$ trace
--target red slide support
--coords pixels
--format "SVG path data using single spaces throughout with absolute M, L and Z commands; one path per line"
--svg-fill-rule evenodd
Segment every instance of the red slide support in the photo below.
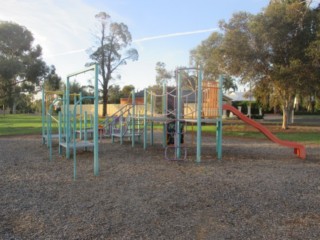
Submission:
M 304 159 L 306 158 L 306 152 L 305 147 L 301 144 L 294 142 L 287 141 L 279 139 L 275 135 L 270 132 L 271 131 L 259 123 L 247 117 L 238 110 L 232 106 L 230 105 L 224 104 L 223 106 L 223 110 L 229 110 L 243 121 L 257 129 L 262 133 L 269 139 L 274 142 L 280 145 L 292 148 L 294 148 L 294 152 L 299 158 Z

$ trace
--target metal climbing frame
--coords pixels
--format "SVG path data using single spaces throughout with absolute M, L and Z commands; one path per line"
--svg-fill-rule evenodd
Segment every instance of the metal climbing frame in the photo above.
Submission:
M 99 144 L 99 139 L 98 124 L 99 126 L 98 117 L 98 102 L 99 98 L 98 89 L 98 72 L 99 74 L 98 64 L 94 64 L 94 65 L 77 72 L 67 75 L 66 94 L 66 107 L 65 111 L 66 127 L 65 135 L 66 141 L 63 145 L 66 149 L 66 155 L 68 159 L 70 156 L 70 151 L 72 147 L 73 153 L 74 167 L 73 176 L 76 180 L 77 171 L 76 149 L 79 147 L 85 147 L 83 144 L 79 146 L 75 140 L 76 116 L 76 109 L 77 105 L 81 103 L 82 99 L 80 98 L 78 102 L 74 104 L 73 115 L 73 127 L 74 131 L 72 133 L 71 130 L 72 126 L 71 125 L 70 100 L 70 78 L 89 71 L 94 71 L 94 96 L 92 97 L 94 100 L 94 113 L 93 136 L 93 146 L 94 158 L 93 165 L 94 175 L 97 176 L 99 175 L 99 154 L 98 156 L 99 148 L 98 150 Z M 73 139 L 73 141 L 70 140 Z

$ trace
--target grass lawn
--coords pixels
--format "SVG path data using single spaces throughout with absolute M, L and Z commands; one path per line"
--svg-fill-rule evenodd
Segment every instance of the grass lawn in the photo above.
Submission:
M 0 136 L 21 135 L 37 134 L 41 135 L 42 123 L 41 119 L 41 115 L 25 114 L 8 114 L 4 115 L 0 115 Z M 294 132 L 276 132 L 275 135 L 281 139 L 285 140 L 294 141 L 298 142 L 313 143 L 319 144 L 319 131 L 311 131 L 307 132 L 303 131 L 296 131 Z M 233 129 L 229 129 L 224 127 L 223 134 L 225 136 L 229 136 L 249 138 L 256 138 L 260 139 L 267 138 L 259 132 L 247 130 L 243 126 L 234 127 Z M 213 134 L 216 130 L 215 126 L 210 126 L 206 125 L 202 127 L 202 132 Z M 197 126 L 188 126 L 186 131 L 197 131 Z M 52 122 L 53 127 L 53 131 L 57 131 L 57 123 Z M 155 129 L 162 129 L 162 125 L 155 125 Z
M 4 115 L 0 115 L 0 136 L 9 135 L 18 135 L 37 134 L 41 135 L 42 124 L 41 115 L 25 114 L 8 114 Z

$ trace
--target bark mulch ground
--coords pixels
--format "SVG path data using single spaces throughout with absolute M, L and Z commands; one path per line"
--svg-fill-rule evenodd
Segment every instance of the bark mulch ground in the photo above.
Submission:
M 307 160 L 303 161 L 295 156 L 292 149 L 281 147 L 266 140 L 223 138 L 223 161 L 217 161 L 214 151 L 215 145 L 209 136 L 204 138 L 201 164 L 195 164 L 195 147 L 188 148 L 188 159 L 183 162 L 164 161 L 164 151 L 159 143 L 145 151 L 140 144 L 134 149 L 129 142 L 112 144 L 107 138 L 101 142 L 99 148 L 100 164 L 100 173 L 98 177 L 93 176 L 93 152 L 78 151 L 78 179 L 73 181 L 73 161 L 58 155 L 55 144 L 53 161 L 49 162 L 48 149 L 42 145 L 40 136 L 20 136 L 0 139 L 0 239 L 269 239 L 320 239 L 320 145 L 307 145 Z

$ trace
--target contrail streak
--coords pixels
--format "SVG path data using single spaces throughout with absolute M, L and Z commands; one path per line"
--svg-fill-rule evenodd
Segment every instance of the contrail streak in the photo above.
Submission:
M 87 50 L 88 49 L 76 49 L 78 50 L 73 50 L 60 53 L 49 55 L 46 57 L 52 58 L 50 57 L 54 57 L 68 55 L 75 53 L 83 52 Z
M 209 29 L 197 30 L 195 31 L 183 32 L 167 34 L 155 36 L 142 38 L 140 39 L 133 40 L 134 43 L 148 41 L 159 39 L 175 37 L 189 35 L 191 35 L 203 33 L 216 31 L 219 29 L 217 28 L 211 28 Z
M 188 35 L 192 35 L 209 32 L 217 31 L 219 29 L 217 28 L 211 28 L 209 29 L 196 30 L 194 31 L 182 32 L 167 34 L 155 36 L 147 37 L 133 40 L 132 42 L 134 43 L 138 43 L 142 42 L 155 40 L 160 39 L 176 37 Z M 68 55 L 81 52 L 84 52 L 88 49 L 76 49 L 78 50 L 73 50 L 55 54 L 53 54 L 46 57 L 52 58 L 50 57 L 55 57 Z

